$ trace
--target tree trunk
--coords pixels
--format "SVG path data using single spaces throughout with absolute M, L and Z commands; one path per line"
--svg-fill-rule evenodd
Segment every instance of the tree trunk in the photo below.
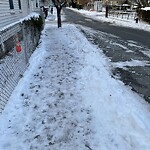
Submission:
M 108 18 L 108 5 L 106 5 L 106 8 L 105 17 Z
M 57 18 L 58 28 L 62 26 L 61 23 L 61 7 L 57 7 Z

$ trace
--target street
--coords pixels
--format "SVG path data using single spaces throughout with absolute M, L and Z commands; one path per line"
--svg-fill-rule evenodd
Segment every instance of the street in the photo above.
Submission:
M 67 21 L 73 23 L 75 23 L 77 26 L 84 34 L 89 41 L 100 48 L 110 61 L 112 66 L 112 75 L 114 78 L 118 78 L 131 87 L 133 91 L 135 91 L 145 98 L 146 101 L 150 102 L 150 59 L 149 55 L 150 47 L 150 32 L 128 28 L 117 26 L 113 26 L 112 24 L 105 22 L 103 23 L 90 18 L 90 19 L 80 14 L 68 9 L 64 9 L 66 20 Z M 71 17 L 74 16 L 76 17 Z
M 57 28 L 56 9 L 54 9 L 54 15 L 48 17 L 45 22 L 45 25 L 40 38 L 40 42 L 36 49 L 31 56 L 29 61 L 29 65 L 12 94 L 0 118 L 0 150 L 150 150 L 149 139 L 150 141 L 150 105 L 146 102 L 135 92 L 118 79 L 119 75 L 112 74 L 113 69 L 118 68 L 116 67 L 125 69 L 127 62 L 114 61 L 104 55 L 104 50 L 109 50 L 113 52 L 116 48 L 121 54 L 126 45 L 121 44 L 122 40 L 111 34 L 105 33 L 100 31 L 96 31 L 80 25 L 70 24 L 62 14 L 63 23 L 62 28 Z M 135 66 L 147 64 L 147 62 L 141 62 L 137 60 L 132 60 L 132 64 L 129 60 L 128 66 L 135 64 Z M 116 60 L 119 60 L 119 56 L 116 53 Z M 129 45 L 137 45 L 137 43 L 133 43 Z M 106 51 L 105 54 L 109 53 Z

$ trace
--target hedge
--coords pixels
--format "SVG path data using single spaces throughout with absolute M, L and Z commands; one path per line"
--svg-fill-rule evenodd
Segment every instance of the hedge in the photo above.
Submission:
M 150 23 L 150 10 L 148 9 L 141 9 L 140 12 L 140 17 L 142 20 L 147 22 Z

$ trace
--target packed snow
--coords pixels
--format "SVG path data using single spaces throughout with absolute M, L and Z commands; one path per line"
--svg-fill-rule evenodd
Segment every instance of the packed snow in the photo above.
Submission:
M 132 60 L 131 61 L 119 62 L 112 63 L 112 64 L 116 69 L 117 67 L 126 69 L 126 67 L 131 66 L 150 66 L 149 62 L 147 61 L 146 61 Z
M 150 150 L 150 107 L 140 96 L 132 91 L 119 80 L 112 78 L 110 66 L 110 63 L 104 55 L 101 50 L 90 44 L 84 36 L 73 24 L 63 23 L 63 27 L 58 29 L 56 24 L 56 20 L 50 18 L 49 16 L 42 34 L 39 46 L 37 48 L 30 59 L 28 68 L 19 82 L 2 114 L 0 116 L 0 150 L 84 150 Z

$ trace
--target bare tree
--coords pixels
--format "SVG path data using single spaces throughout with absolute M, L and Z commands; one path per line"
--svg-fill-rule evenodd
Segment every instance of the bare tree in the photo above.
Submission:
M 146 7 L 150 6 L 150 3 L 149 5 L 148 0 L 133 0 L 135 1 L 131 0 L 128 0 L 129 3 L 132 4 L 136 3 L 138 6 L 138 8 Z
M 149 0 L 136 0 L 137 4 L 141 7 L 148 7 L 149 6 L 148 1 Z
M 52 1 L 54 4 L 57 10 L 57 18 L 58 28 L 62 26 L 61 23 L 61 10 L 63 6 L 67 3 L 67 0 L 52 0 Z

